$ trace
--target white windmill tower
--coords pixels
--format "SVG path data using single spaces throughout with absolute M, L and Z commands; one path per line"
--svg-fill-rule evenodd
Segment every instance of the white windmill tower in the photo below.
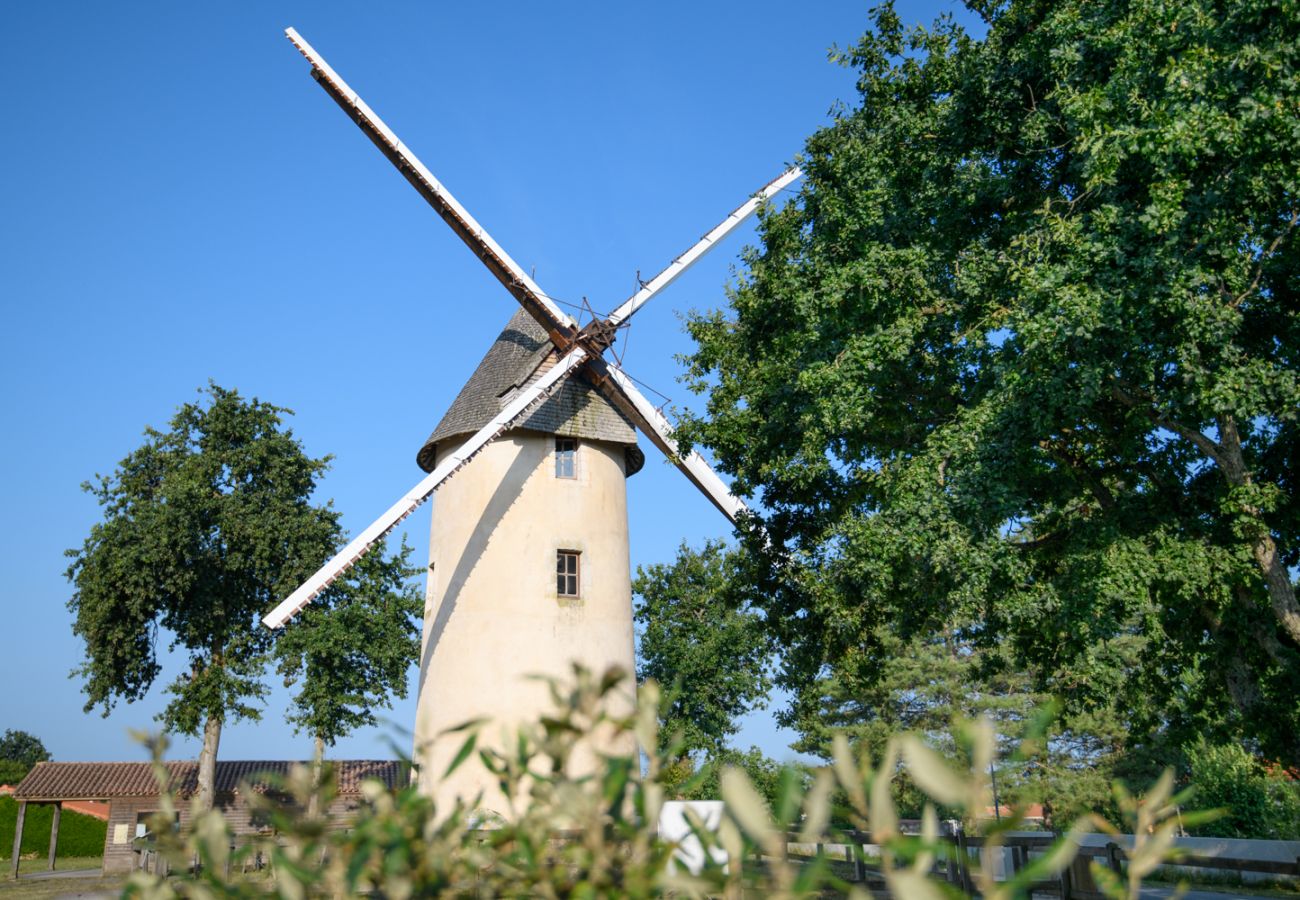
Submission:
M 566 673 L 575 660 L 598 672 L 614 664 L 633 672 L 633 639 L 625 480 L 644 463 L 634 432 L 640 429 L 732 522 L 744 508 L 699 454 L 679 454 L 669 423 L 617 366 L 602 357 L 619 329 L 641 307 L 754 212 L 760 203 L 799 177 L 797 168 L 787 171 L 748 200 L 605 318 L 580 327 L 510 258 L 397 137 L 293 28 L 286 34 L 311 64 L 314 78 L 490 270 L 521 306 L 416 456 L 427 476 L 263 619 L 270 628 L 283 625 L 416 508 L 435 494 L 415 736 L 423 789 L 444 801 L 485 790 L 484 805 L 495 806 L 495 786 L 468 766 L 440 783 L 452 746 L 432 740 L 446 728 L 484 716 L 506 727 L 533 719 L 546 702 L 542 688 L 527 675 Z

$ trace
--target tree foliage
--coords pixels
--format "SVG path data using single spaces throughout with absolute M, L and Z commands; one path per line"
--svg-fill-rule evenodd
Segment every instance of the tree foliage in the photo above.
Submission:
M 721 543 L 709 542 L 698 552 L 682 544 L 673 563 L 639 567 L 632 587 L 637 597 L 633 616 L 640 629 L 638 639 L 638 682 L 652 679 L 665 686 L 663 714 L 665 737 L 679 738 L 686 753 L 701 751 L 716 758 L 727 748 L 727 739 L 736 733 L 738 717 L 764 703 L 771 682 L 767 673 L 771 648 L 758 614 L 733 592 L 742 581 L 734 577 L 735 557 Z
M 0 784 L 17 785 L 37 763 L 51 759 L 50 754 L 38 737 L 22 730 L 8 729 L 0 739 Z
M 338 514 L 328 506 L 316 507 L 308 501 L 329 460 L 308 457 L 281 419 L 286 410 L 214 385 L 206 390 L 207 402 L 184 404 L 172 418 L 168 432 L 147 428 L 145 444 L 127 456 L 113 473 L 83 487 L 97 498 L 104 515 L 80 549 L 72 550 L 68 575 L 76 589 L 68 606 L 75 616 L 74 632 L 86 642 L 86 660 L 76 673 L 84 678 L 88 711 L 98 706 L 107 714 L 118 700 L 140 700 L 160 673 L 157 648 L 160 635 L 188 656 L 189 667 L 166 688 L 172 697 L 161 717 L 168 729 L 195 736 L 206 718 L 259 718 L 260 710 L 252 703 L 266 694 L 261 675 L 273 635 L 257 621 L 266 609 L 293 589 L 322 562 L 339 537 Z
M 47 761 L 52 758 L 40 739 L 29 733 L 21 730 L 7 729 L 0 739 L 0 760 L 10 760 L 20 762 L 30 767 L 38 762 Z
M 1152 752 L 1167 752 L 1167 746 L 1149 747 L 1128 730 L 1135 716 L 1115 703 L 1061 713 L 1050 696 L 1036 689 L 1032 675 L 1018 668 L 1004 645 L 983 645 L 974 639 L 974 625 L 903 639 L 883 625 L 878 639 L 884 649 L 879 670 L 861 673 L 841 664 L 798 692 L 790 708 L 779 713 L 777 718 L 800 734 L 792 749 L 830 760 L 835 735 L 844 735 L 857 751 L 878 759 L 892 736 L 905 730 L 922 736 L 931 747 L 949 759 L 960 759 L 960 749 L 952 742 L 952 722 L 984 718 L 992 724 L 1000 753 L 995 766 L 999 803 L 1041 802 L 1051 823 L 1064 826 L 1091 809 L 1119 822 L 1110 787 L 1116 777 L 1144 784 L 1160 772 L 1151 762 Z M 914 785 L 899 777 L 895 801 L 905 815 L 919 816 L 922 801 Z M 1014 752 L 1032 726 L 1043 733 L 1036 750 L 1012 762 Z
M 743 752 L 729 747 L 706 754 L 696 754 L 698 759 L 687 755 L 672 757 L 661 774 L 666 799 L 708 801 L 720 798 L 722 773 L 731 768 L 744 772 L 758 794 L 770 806 L 776 806 L 788 788 L 788 783 L 796 783 L 805 791 L 809 785 L 810 777 L 807 767 L 793 764 L 781 764 L 768 757 L 757 746 L 752 746 Z
M 165 432 L 147 428 L 145 443 L 125 458 L 112 473 L 84 486 L 99 502 L 103 515 L 81 548 L 69 551 L 74 632 L 85 641 L 86 661 L 73 673 L 83 678 L 88 710 L 100 706 L 106 716 L 117 701 L 141 699 L 161 673 L 159 638 L 187 657 L 187 665 L 165 689 L 171 698 L 160 717 L 168 730 L 204 737 L 199 776 L 200 801 L 210 805 L 216 754 L 223 722 L 260 718 L 260 702 L 268 692 L 263 677 L 275 634 L 261 625 L 259 617 L 318 568 L 343 539 L 337 513 L 330 504 L 316 505 L 310 500 L 329 458 L 311 458 L 283 422 L 289 410 L 210 384 L 202 401 L 181 406 Z M 366 603 L 377 603 L 394 564 L 375 562 L 339 593 L 356 593 Z M 381 582 L 372 586 L 364 577 L 373 567 Z
M 404 543 L 396 554 L 388 556 L 377 549 L 363 556 L 354 567 L 297 617 L 278 639 L 274 653 L 286 686 L 302 681 L 288 719 L 297 727 L 330 746 L 357 728 L 376 725 L 375 710 L 391 707 L 391 697 L 406 697 L 408 671 L 418 660 L 420 644 L 418 621 L 424 607 L 419 591 L 409 581 L 420 570 L 409 565 L 410 547 Z
M 883 672 L 895 647 L 877 625 L 890 622 L 902 640 L 937 633 L 953 622 L 979 623 L 971 638 L 987 647 L 1006 641 L 1014 660 L 1077 711 L 1121 702 L 1169 734 L 1252 734 L 1277 758 L 1300 761 L 1300 615 L 1292 573 L 1300 559 L 1300 507 L 1294 485 L 1300 405 L 1300 258 L 1294 237 L 1300 210 L 1300 8 L 1293 0 L 971 3 L 988 27 L 979 40 L 945 18 L 929 28 L 906 29 L 890 5 L 875 10 L 873 29 L 841 58 L 858 71 L 860 100 L 807 141 L 804 185 L 797 201 L 762 215 L 760 240 L 725 312 L 691 316 L 693 385 L 708 394 L 707 415 L 685 423 L 683 436 L 710 446 L 740 493 L 762 499 L 762 530 L 751 533 L 749 572 L 774 637 L 786 651 L 782 681 L 797 692 L 823 671 Z

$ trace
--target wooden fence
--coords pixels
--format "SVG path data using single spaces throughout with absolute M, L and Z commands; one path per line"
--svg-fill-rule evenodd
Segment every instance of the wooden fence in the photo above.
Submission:
M 1122 877 L 1128 856 L 1124 848 L 1114 841 L 1103 845 L 1084 845 L 1080 847 L 1075 862 L 1052 879 L 1038 882 L 1031 886 L 1032 893 L 1058 896 L 1065 900 L 1103 900 L 1089 872 L 1089 863 L 1098 861 Z M 788 856 L 806 855 L 790 851 L 790 847 L 814 847 L 814 856 L 823 856 L 832 862 L 841 861 L 853 871 L 849 881 L 861 883 L 884 895 L 884 878 L 870 863 L 873 857 L 866 853 L 866 847 L 876 845 L 869 833 L 849 831 L 813 844 L 792 833 L 786 835 Z M 959 830 L 955 835 L 942 835 L 940 840 L 950 848 L 935 863 L 931 876 L 955 886 L 971 897 L 976 894 L 971 865 L 987 843 L 983 837 L 965 835 Z M 1291 862 L 1220 856 L 1199 856 L 1184 852 L 1175 860 L 1168 861 L 1168 865 L 1282 876 L 1300 877 L 1300 857 Z M 1033 855 L 1041 854 L 1059 838 L 1055 835 L 1006 835 L 1000 843 L 1005 850 L 1006 878 L 1012 877 L 1028 864 Z M 831 848 L 837 848 L 843 857 L 833 856 Z
M 785 846 L 788 859 L 809 858 L 804 848 L 813 847 L 812 857 L 821 856 L 833 863 L 842 863 L 849 876 L 846 880 L 863 884 L 880 896 L 886 896 L 883 877 L 872 863 L 876 854 L 868 854 L 866 848 L 877 846 L 869 832 L 845 831 L 816 842 L 802 841 L 797 833 L 787 833 Z M 1065 900 L 1103 900 L 1090 875 L 1088 865 L 1095 859 L 1122 877 L 1128 854 L 1118 843 L 1110 842 L 1104 845 L 1081 845 L 1074 863 L 1052 879 L 1036 882 L 1030 887 L 1031 893 L 1058 896 Z M 956 833 L 939 837 L 948 848 L 936 860 L 931 876 L 955 886 L 970 897 L 976 895 L 972 864 L 988 843 L 984 837 L 966 835 L 959 829 Z M 1184 853 L 1167 865 L 1270 875 L 1300 877 L 1300 857 L 1291 862 L 1220 856 L 1201 856 Z M 1045 833 L 1041 835 L 1005 835 L 999 844 L 1005 851 L 1006 878 L 1024 869 L 1034 855 L 1044 853 L 1059 837 Z M 151 836 L 135 840 L 136 868 L 167 875 L 167 865 Z M 242 871 L 262 869 L 269 861 L 260 851 L 242 858 Z M 559 831 L 553 834 L 554 841 L 578 840 L 583 832 Z M 232 853 L 252 842 L 250 835 L 231 843 Z M 765 865 L 761 852 L 756 851 L 755 865 Z M 224 875 L 231 876 L 229 856 Z

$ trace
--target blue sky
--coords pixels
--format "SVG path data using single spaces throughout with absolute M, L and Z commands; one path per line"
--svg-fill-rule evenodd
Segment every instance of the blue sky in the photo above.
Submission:
M 853 102 L 853 74 L 827 62 L 827 48 L 852 42 L 866 28 L 868 3 L 828 0 L 797 5 L 753 1 L 716 3 L 445 3 L 18 4 L 7 7 L 0 33 L 0 66 L 8 106 L 0 163 L 0 298 L 4 311 L 0 550 L 6 577 L 0 598 L 0 726 L 38 734 L 57 759 L 140 759 L 127 729 L 152 727 L 172 665 L 147 700 L 104 717 L 83 714 L 79 682 L 68 677 L 83 652 L 70 630 L 64 550 L 81 544 L 99 510 L 79 484 L 114 465 L 209 379 L 295 410 L 291 426 L 311 454 L 336 456 L 320 495 L 334 500 L 354 534 L 419 478 L 414 454 L 513 309 L 515 303 L 314 82 L 282 30 L 294 25 L 550 294 L 608 311 L 633 291 L 637 271 L 650 276 L 791 161 L 837 100 Z M 737 234 L 637 315 L 626 346 L 626 369 L 683 407 L 696 402 L 679 383 L 676 356 L 691 349 L 678 314 L 719 305 L 751 229 Z M 668 561 L 679 544 L 728 535 L 727 522 L 644 441 L 650 462 L 628 485 L 633 565 Z M 310 747 L 282 721 L 288 693 L 279 690 L 260 722 L 228 726 L 220 749 L 225 758 L 298 758 Z M 394 725 L 341 741 L 338 756 L 388 755 L 387 739 L 414 719 L 413 696 L 388 713 Z M 740 739 L 781 758 L 789 739 L 764 713 L 750 719 Z M 898 7 L 906 19 L 925 22 L 954 5 L 930 1 Z M 425 554 L 428 508 L 405 523 L 409 540 Z M 181 740 L 173 755 L 194 755 L 197 745 Z

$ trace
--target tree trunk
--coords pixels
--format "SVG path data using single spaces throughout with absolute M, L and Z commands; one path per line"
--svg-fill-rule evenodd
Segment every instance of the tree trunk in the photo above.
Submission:
M 1113 395 L 1126 407 L 1143 409 L 1152 422 L 1190 441 L 1210 460 L 1218 466 L 1231 486 L 1240 487 L 1251 484 L 1251 475 L 1246 466 L 1239 433 L 1234 416 L 1225 413 L 1216 419 L 1220 438 L 1217 443 L 1205 434 L 1177 423 L 1160 412 L 1150 394 L 1142 395 L 1115 378 L 1111 385 Z M 1260 509 L 1248 508 L 1247 512 L 1259 521 L 1259 535 L 1250 540 L 1250 549 L 1265 582 L 1274 615 L 1291 642 L 1300 648 L 1300 602 L 1288 571 Z
M 1259 509 L 1249 508 L 1246 510 L 1259 521 L 1259 532 L 1251 541 L 1251 552 L 1264 579 L 1274 614 L 1284 631 L 1296 646 L 1300 648 L 1300 607 L 1290 575 Z M 1223 416 L 1218 420 L 1222 452 L 1219 462 L 1229 484 L 1235 487 L 1251 485 L 1251 476 L 1246 467 L 1239 434 L 1233 416 Z
M 1266 532 L 1252 543 L 1252 553 L 1265 579 L 1274 613 L 1286 633 L 1296 645 L 1300 647 L 1300 604 L 1297 600 L 1294 585 L 1271 536 Z
M 198 798 L 200 811 L 207 811 L 213 808 L 215 801 L 215 768 L 223 721 L 221 717 L 211 714 L 205 722 L 202 747 L 199 758 L 198 783 Z
M 1259 705 L 1263 695 L 1257 668 L 1250 665 L 1238 654 L 1234 653 L 1227 661 L 1216 667 L 1222 676 L 1227 698 L 1243 719 L 1248 720 L 1260 715 Z M 1245 633 L 1226 632 L 1222 617 L 1204 606 L 1200 612 L 1205 624 L 1215 641 L 1229 645 L 1246 637 L 1253 637 L 1274 661 L 1281 662 L 1283 649 L 1266 614 L 1255 616 L 1254 622 L 1248 625 Z M 1300 765 L 1300 735 L 1282 742 L 1283 763 L 1292 766 Z M 1243 604 L 1255 604 L 1249 587 L 1241 583 L 1237 588 L 1238 601 Z
M 307 812 L 308 818 L 315 818 L 320 812 L 320 795 L 323 767 L 323 758 L 325 750 L 325 741 L 317 735 L 314 739 L 314 753 L 312 767 L 312 792 L 309 798 Z

